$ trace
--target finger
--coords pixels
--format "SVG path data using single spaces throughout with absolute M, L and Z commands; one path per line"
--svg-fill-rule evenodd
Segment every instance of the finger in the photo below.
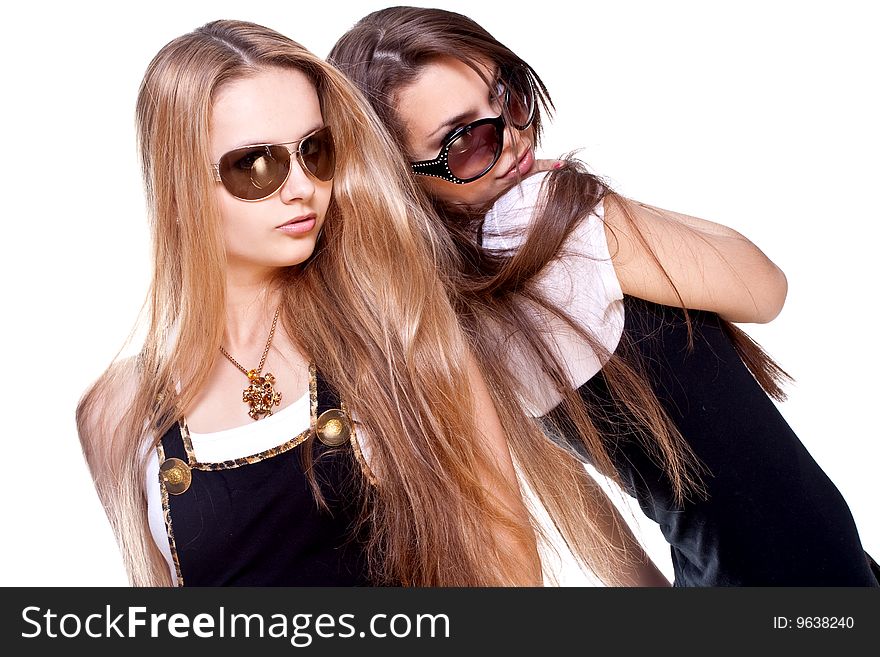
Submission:
M 564 163 L 562 160 L 548 159 L 537 159 L 535 165 L 535 171 L 544 171 L 561 168 Z

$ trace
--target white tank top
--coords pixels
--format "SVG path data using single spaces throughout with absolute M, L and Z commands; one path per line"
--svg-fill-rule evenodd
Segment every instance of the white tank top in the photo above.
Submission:
M 189 433 L 194 455 L 199 462 L 210 463 L 229 461 L 263 452 L 286 442 L 310 426 L 310 396 L 307 391 L 303 396 L 282 409 L 258 421 L 221 431 L 208 433 Z M 159 460 L 156 450 L 152 450 L 146 469 L 145 484 L 148 512 L 148 522 L 153 539 L 165 558 L 171 575 L 171 580 L 176 586 L 177 576 L 169 542 L 163 509 L 161 488 L 159 481 Z

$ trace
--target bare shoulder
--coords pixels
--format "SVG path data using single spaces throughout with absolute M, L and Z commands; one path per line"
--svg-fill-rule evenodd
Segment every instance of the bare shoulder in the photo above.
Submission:
M 81 444 L 89 464 L 93 469 L 100 460 L 97 455 L 103 452 L 122 420 L 128 412 L 136 394 L 139 376 L 138 364 L 135 357 L 118 360 L 95 382 L 85 392 L 77 405 L 76 414 L 77 428 Z

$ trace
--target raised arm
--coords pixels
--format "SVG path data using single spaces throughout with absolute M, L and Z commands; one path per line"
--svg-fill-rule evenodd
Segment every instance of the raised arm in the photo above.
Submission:
M 624 293 L 658 303 L 711 311 L 732 322 L 766 323 L 776 317 L 783 306 L 787 292 L 787 282 L 784 274 L 759 248 L 735 230 L 709 221 L 653 207 L 612 194 L 605 199 L 605 219 L 609 250 Z

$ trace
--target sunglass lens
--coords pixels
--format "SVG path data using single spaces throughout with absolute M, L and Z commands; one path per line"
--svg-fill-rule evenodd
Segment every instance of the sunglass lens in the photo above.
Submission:
M 335 167 L 335 148 L 330 128 L 326 127 L 316 132 L 301 142 L 299 148 L 300 161 L 305 169 L 321 181 L 327 181 L 333 178 Z
M 534 114 L 535 104 L 535 98 L 531 83 L 527 75 L 521 72 L 511 76 L 509 83 L 509 91 L 508 110 L 511 121 L 516 128 L 523 130 L 531 124 Z
M 464 180 L 480 176 L 486 172 L 496 161 L 501 149 L 498 130 L 491 122 L 474 127 L 468 128 L 454 141 L 449 145 L 448 158 L 448 166 L 453 175 Z
M 515 127 L 522 129 L 528 126 L 531 122 L 533 107 L 533 103 L 530 92 L 526 95 L 511 91 L 510 112 L 511 120 Z
M 289 170 L 289 152 L 282 146 L 260 146 L 234 150 L 221 157 L 219 170 L 222 182 L 233 196 L 246 200 L 257 200 L 269 196 L 281 186 L 286 178 Z

